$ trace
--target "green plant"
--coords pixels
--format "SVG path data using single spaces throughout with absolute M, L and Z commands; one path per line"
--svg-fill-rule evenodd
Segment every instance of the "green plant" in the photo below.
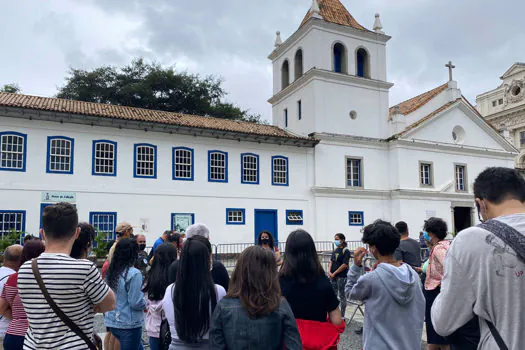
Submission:
M 98 258 L 106 258 L 107 256 L 107 245 L 108 247 L 107 237 L 106 233 L 96 230 L 96 235 L 95 240 L 96 244 L 94 244 L 93 251 L 97 259 Z
M 17 231 L 13 229 L 8 232 L 10 233 L 5 234 L 0 237 L 0 251 L 4 251 L 5 249 L 11 245 L 16 244 L 17 242 L 25 233 Z

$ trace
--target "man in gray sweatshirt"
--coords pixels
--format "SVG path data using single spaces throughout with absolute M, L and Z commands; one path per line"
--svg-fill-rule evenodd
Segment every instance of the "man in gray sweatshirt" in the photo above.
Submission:
M 522 240 L 521 249 L 515 250 L 494 234 L 480 227 L 472 227 L 458 233 L 447 253 L 440 293 L 432 307 L 432 322 L 437 333 L 447 337 L 475 316 L 479 316 L 481 341 L 477 349 L 499 349 L 486 321 L 492 322 L 509 349 L 525 349 L 525 339 L 525 257 L 523 253 L 525 238 L 525 181 L 516 170 L 508 168 L 488 168 L 479 175 L 474 183 L 474 195 L 480 221 L 496 220 L 509 226 L 516 230 L 517 237 Z M 505 230 L 504 237 L 513 233 Z
M 348 300 L 359 300 L 364 302 L 366 307 L 363 332 L 363 342 L 364 350 L 392 349 L 404 349 L 409 350 L 421 348 L 421 342 L 425 310 L 425 302 L 418 274 L 408 265 L 400 262 L 395 258 L 394 253 L 400 243 L 400 235 L 396 228 L 387 222 L 379 220 L 364 228 L 362 241 L 369 245 L 369 250 L 377 260 L 378 264 L 376 270 L 361 276 L 362 264 L 363 259 L 367 252 L 366 248 L 358 248 L 354 254 L 354 262 L 348 273 L 345 290 Z M 399 327 L 399 322 L 403 323 L 402 331 Z

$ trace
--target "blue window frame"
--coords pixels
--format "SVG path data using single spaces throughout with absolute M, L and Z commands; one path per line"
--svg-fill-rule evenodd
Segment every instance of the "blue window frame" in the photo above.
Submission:
M 246 184 L 259 184 L 259 155 L 251 153 L 242 153 L 241 156 L 241 183 Z
M 26 172 L 27 143 L 27 135 L 22 133 L 7 131 L 9 132 L 0 132 L 0 170 L 5 171 L 11 171 Z
M 229 225 L 245 225 L 245 209 L 237 208 L 227 208 L 226 211 L 226 224 Z
M 113 141 L 107 140 L 94 140 L 92 147 L 92 175 L 97 176 L 116 176 L 117 172 L 117 143 Z
M 349 226 L 364 226 L 364 212 L 362 211 L 350 211 L 348 212 L 349 218 Z
M 302 118 L 302 101 L 300 100 L 298 101 L 297 102 L 298 116 L 298 120 L 301 120 Z
M 157 178 L 157 146 L 151 144 L 142 143 L 134 145 L 134 178 Z
M 0 210 L 0 235 L 2 238 L 6 235 L 10 234 L 12 231 L 21 232 L 21 233 L 25 232 L 26 214 L 26 210 Z
M 62 174 L 73 174 L 74 160 L 74 140 L 75 139 L 63 136 L 49 136 L 47 139 L 47 152 L 46 171 L 47 173 Z
M 193 213 L 172 213 L 171 216 L 171 229 L 176 231 L 182 233 L 186 231 L 187 227 L 195 223 L 195 214 Z
M 223 151 L 215 150 L 209 150 L 208 153 L 208 182 L 221 182 L 228 183 L 228 153 Z
M 288 126 L 288 109 L 284 109 L 284 123 L 286 129 Z
M 286 210 L 286 224 L 289 225 L 303 225 L 303 210 Z
M 172 180 L 194 181 L 194 150 L 190 148 L 184 147 L 173 147 L 172 152 Z
M 94 227 L 97 233 L 103 233 L 105 236 L 105 241 L 110 241 L 116 239 L 115 231 L 117 219 L 117 212 L 89 212 L 89 218 L 90 224 Z
M 289 186 L 289 169 L 288 158 L 283 156 L 272 156 L 272 185 L 279 186 Z

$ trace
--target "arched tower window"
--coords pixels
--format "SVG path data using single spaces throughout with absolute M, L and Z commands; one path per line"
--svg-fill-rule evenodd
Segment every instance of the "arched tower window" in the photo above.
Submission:
M 283 63 L 281 70 L 281 77 L 282 85 L 282 89 L 286 88 L 289 84 L 289 64 L 288 60 L 285 60 Z
M 356 52 L 356 74 L 357 76 L 366 78 L 370 78 L 370 60 L 368 52 L 363 48 L 359 48 Z
M 296 80 L 302 76 L 303 74 L 303 53 L 301 49 L 298 49 L 295 55 L 295 68 L 294 66 L 295 80 Z
M 347 73 L 347 53 L 346 49 L 344 45 L 340 43 L 336 43 L 333 47 L 333 66 L 334 72 L 339 73 Z

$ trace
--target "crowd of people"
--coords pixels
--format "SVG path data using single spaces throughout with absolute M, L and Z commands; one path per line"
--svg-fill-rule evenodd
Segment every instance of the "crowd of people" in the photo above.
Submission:
M 362 247 L 350 252 L 344 233 L 335 233 L 334 248 L 327 271 L 323 269 L 312 235 L 300 228 L 288 234 L 284 251 L 280 252 L 270 232 L 260 232 L 256 244 L 241 252 L 231 278 L 224 265 L 213 257 L 209 228 L 203 224 L 190 225 L 184 234 L 166 230 L 155 243 L 150 253 L 146 253 L 146 236 L 133 234 L 133 227 L 124 221 L 116 226 L 117 240 L 110 246 L 102 274 L 88 257 L 93 245 L 95 230 L 90 224 L 79 222 L 76 209 L 72 204 L 60 203 L 44 208 L 42 239 L 33 237 L 5 249 L 0 274 L 0 335 L 5 349 L 103 349 L 138 350 L 143 349 L 142 336 L 144 328 L 148 336 L 150 349 L 335 349 L 344 330 L 347 300 L 364 302 L 363 349 L 420 349 L 425 324 L 429 349 L 520 349 L 525 342 L 522 292 L 525 286 L 525 181 L 515 170 L 503 168 L 488 168 L 474 181 L 474 194 L 481 224 L 458 233 L 452 242 L 447 240 L 448 226 L 442 218 L 428 218 L 421 233 L 429 254 L 421 254 L 420 242 L 409 238 L 408 224 L 400 220 L 395 226 L 379 219 L 362 230 Z M 108 336 L 102 341 L 93 331 L 93 321 L 95 313 L 103 313 Z M 370 271 L 363 269 L 365 259 L 374 259 Z

